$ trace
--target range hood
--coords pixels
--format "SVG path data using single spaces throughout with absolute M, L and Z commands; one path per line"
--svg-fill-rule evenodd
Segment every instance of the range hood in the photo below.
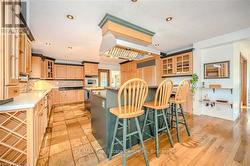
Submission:
M 118 37 L 111 32 L 107 32 L 102 38 L 102 40 L 100 48 L 100 55 L 109 57 L 113 57 L 122 59 L 131 60 L 137 60 L 146 58 L 150 57 L 154 54 L 160 54 L 160 51 L 156 50 L 152 45 L 144 45 L 143 43 L 139 44 L 138 42 L 135 42 L 121 38 Z

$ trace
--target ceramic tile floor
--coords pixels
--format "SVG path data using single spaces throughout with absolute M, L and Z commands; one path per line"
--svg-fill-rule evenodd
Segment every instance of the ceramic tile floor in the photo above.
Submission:
M 74 104 L 61 106 L 55 108 L 51 111 L 51 115 L 49 120 L 49 124 L 46 132 L 44 138 L 37 163 L 38 166 L 69 166 L 73 165 L 90 166 L 96 165 L 102 161 L 107 160 L 104 152 L 98 143 L 95 139 L 91 132 L 91 125 L 90 118 L 91 114 L 84 108 L 84 104 Z

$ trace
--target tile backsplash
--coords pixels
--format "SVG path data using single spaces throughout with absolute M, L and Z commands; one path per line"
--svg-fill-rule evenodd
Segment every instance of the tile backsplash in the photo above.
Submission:
M 32 90 L 45 90 L 49 88 L 56 87 L 69 87 L 84 86 L 83 81 L 79 81 L 65 80 L 29 80 L 28 82 L 22 83 L 19 84 L 21 93 L 23 93 Z

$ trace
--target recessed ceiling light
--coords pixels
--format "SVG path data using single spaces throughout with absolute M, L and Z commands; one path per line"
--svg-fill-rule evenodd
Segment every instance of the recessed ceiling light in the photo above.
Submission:
M 168 22 L 172 20 L 174 18 L 172 17 L 167 17 L 166 20 Z
M 139 0 L 130 0 L 133 2 L 137 2 Z
M 65 16 L 69 19 L 74 19 L 74 16 L 70 15 Z

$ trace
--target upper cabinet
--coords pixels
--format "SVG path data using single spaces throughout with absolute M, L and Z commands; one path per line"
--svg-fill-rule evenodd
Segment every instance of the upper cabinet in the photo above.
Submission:
M 27 36 L 27 35 L 23 33 L 19 35 L 19 74 L 30 74 L 31 72 L 31 60 L 32 62 L 31 57 L 32 56 L 31 49 L 31 42 Z
M 84 62 L 84 70 L 85 76 L 98 76 L 98 63 L 90 63 Z
M 55 69 L 54 64 L 54 60 L 46 59 L 44 61 L 44 77 L 48 79 L 53 79 L 54 77 L 54 76 L 55 70 L 54 72 Z
M 184 53 L 168 57 L 162 59 L 163 78 L 164 77 L 179 76 L 192 75 L 193 73 L 193 59 L 192 52 L 186 52 L 188 53 Z
M 54 59 L 44 57 L 43 55 L 39 54 L 33 54 L 32 58 L 31 59 L 32 67 L 32 71 L 30 75 L 31 78 L 48 79 L 54 79 L 55 68 L 54 67 Z
M 31 78 L 48 79 L 61 79 L 82 80 L 84 77 L 83 66 L 81 65 L 67 64 L 63 64 L 55 63 L 55 60 L 51 58 L 38 54 L 34 54 L 34 56 L 32 56 L 32 67 Z
M 82 80 L 84 77 L 83 67 L 82 65 L 78 65 L 62 64 L 55 64 L 55 79 L 69 79 Z
M 4 71 L 5 77 L 5 85 L 17 85 L 19 81 L 18 82 L 19 76 L 19 70 L 18 66 L 19 60 L 19 34 L 4 34 L 3 37 L 5 49 L 4 50 L 4 65 L 3 65 L 5 69 Z

